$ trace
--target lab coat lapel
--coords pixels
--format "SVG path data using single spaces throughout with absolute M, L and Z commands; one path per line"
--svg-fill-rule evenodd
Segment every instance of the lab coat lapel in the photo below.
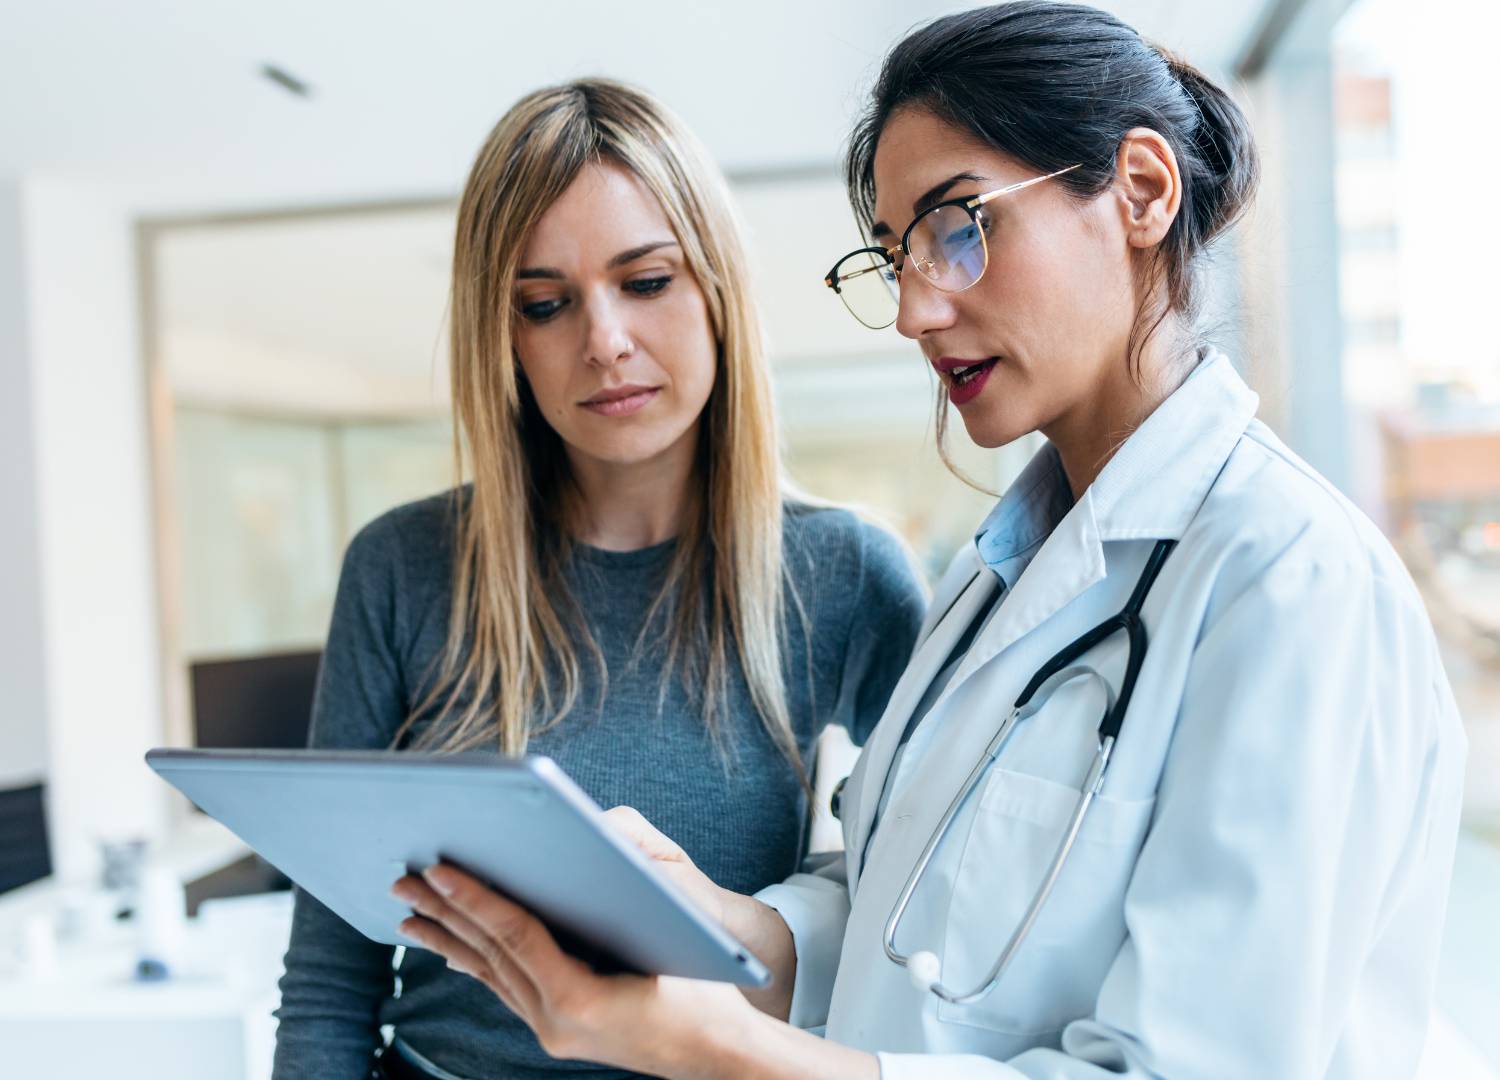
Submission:
M 1211 352 L 1182 386 L 1134 432 L 1073 507 L 1062 518 L 1025 569 L 951 681 L 944 699 L 1000 653 L 1035 630 L 1106 576 L 1104 543 L 1116 540 L 1179 539 L 1253 415 L 1258 399 L 1242 382 L 1223 353 Z M 1003 548 L 991 554 L 992 561 L 1005 557 Z
M 1106 577 L 1104 552 L 1088 492 L 1083 499 L 1072 509 L 1042 545 L 1006 597 L 994 617 L 975 641 L 933 711 L 974 673 L 1014 643 L 1034 631 L 1073 600 Z
M 941 752 L 929 748 L 923 758 L 940 755 L 940 765 L 926 760 L 915 763 L 903 790 L 892 794 L 882 823 L 870 845 L 871 867 L 896 868 L 900 871 L 874 873 L 864 884 L 863 909 L 883 919 L 910 866 L 914 863 L 1008 713 L 1014 696 L 1031 670 L 1029 661 L 1021 664 L 1014 679 L 991 683 L 983 695 L 965 697 L 962 717 L 945 717 L 954 697 L 972 677 L 986 677 L 982 671 L 1012 646 L 1036 653 L 1023 640 L 1030 635 L 1037 646 L 1036 631 L 1065 606 L 1105 579 L 1103 548 L 1094 524 L 1092 509 L 1085 496 L 1043 543 L 970 649 L 967 656 L 922 723 L 943 725 Z M 879 787 L 872 780 L 862 785 L 865 798 L 879 799 Z M 964 624 L 955 616 L 948 625 L 959 629 L 945 636 L 948 649 Z M 862 814 L 866 829 L 870 815 Z
M 970 622 L 1000 584 L 970 546 L 954 563 L 934 597 L 932 621 L 891 696 L 882 719 L 866 746 L 846 791 L 855 797 L 845 800 L 854 824 L 845 836 L 848 856 L 848 878 L 851 890 L 856 886 L 865 846 L 891 764 L 910 717 Z
M 1094 521 L 1091 505 L 1086 495 L 1047 538 L 967 653 L 942 695 L 934 703 L 923 723 L 941 722 L 940 715 L 951 697 L 976 673 L 1106 576 L 1103 549 Z M 990 714 L 954 726 L 945 738 L 944 758 L 960 762 L 976 761 L 1009 710 L 1009 700 L 986 702 Z M 919 814 L 947 808 L 967 777 L 967 768 L 949 769 L 925 774 Z M 970 615 L 946 620 L 945 650 L 950 649 L 979 604 L 962 603 Z M 866 784 L 865 792 L 878 801 L 878 788 Z M 915 705 L 931 677 L 920 686 L 911 704 Z M 927 822 L 915 831 L 922 835 Z

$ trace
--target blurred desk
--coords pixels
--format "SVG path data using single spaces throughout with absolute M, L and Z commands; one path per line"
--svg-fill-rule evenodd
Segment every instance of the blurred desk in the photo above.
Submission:
M 55 970 L 41 975 L 21 968 L 17 957 L 0 957 L 0 1046 L 5 1046 L 9 1076 L 66 1080 L 162 1080 L 167 1077 L 200 1080 L 263 1080 L 270 1075 L 279 979 L 290 929 L 291 893 L 282 893 L 204 901 L 196 918 L 187 920 L 179 969 L 159 983 L 134 981 L 138 932 L 129 922 L 84 928 L 58 944 Z M 205 826 L 175 846 L 168 863 L 181 868 L 186 881 L 244 851 Z M 42 882 L 0 902 L 0 922 L 14 928 L 20 919 L 60 911 L 63 890 Z

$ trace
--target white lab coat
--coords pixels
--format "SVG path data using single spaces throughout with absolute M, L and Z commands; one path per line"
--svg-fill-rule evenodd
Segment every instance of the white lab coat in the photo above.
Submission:
M 1422 603 L 1402 564 L 1374 526 L 1253 418 L 1257 401 L 1222 354 L 1214 354 L 1135 432 L 1071 509 L 1054 449 L 1045 446 L 987 522 L 981 543 L 962 550 L 937 588 L 924 637 L 850 778 L 842 804 L 847 857 L 825 875 L 800 875 L 760 893 L 789 923 L 798 953 L 792 1021 L 879 1056 L 884 1080 L 1039 1077 L 1352 1078 L 1411 1077 L 1424 1040 L 1459 814 L 1465 740 Z M 977 1004 L 954 1007 L 918 990 L 882 950 L 882 930 L 912 865 L 1022 687 L 1052 653 L 1123 606 L 1156 540 L 1178 540 L 1142 611 L 1151 645 L 1104 785 L 1049 902 L 998 988 Z M 1095 748 L 1103 696 L 1085 680 L 1074 680 L 1019 729 L 936 853 L 899 929 L 901 952 L 936 951 L 946 985 L 967 991 L 987 972 L 1029 902 L 1060 836 Z M 903 752 L 888 805 L 865 852 L 882 786 L 911 712 L 960 635 L 1009 573 L 1013 585 Z M 1085 658 L 1118 689 L 1126 642 L 1118 634 Z

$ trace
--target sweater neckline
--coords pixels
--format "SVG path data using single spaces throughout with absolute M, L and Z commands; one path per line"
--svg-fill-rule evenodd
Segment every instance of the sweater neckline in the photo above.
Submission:
M 619 570 L 651 568 L 666 564 L 675 552 L 678 539 L 674 537 L 662 542 L 639 549 L 623 551 L 606 549 L 575 541 L 572 545 L 572 552 L 575 558 L 600 567 Z

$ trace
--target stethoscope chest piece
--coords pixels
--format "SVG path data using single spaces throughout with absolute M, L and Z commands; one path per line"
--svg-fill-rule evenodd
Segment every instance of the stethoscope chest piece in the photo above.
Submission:
M 936 954 L 928 950 L 921 950 L 911 956 L 907 963 L 908 976 L 914 987 L 921 993 L 930 990 L 941 980 L 941 962 Z

